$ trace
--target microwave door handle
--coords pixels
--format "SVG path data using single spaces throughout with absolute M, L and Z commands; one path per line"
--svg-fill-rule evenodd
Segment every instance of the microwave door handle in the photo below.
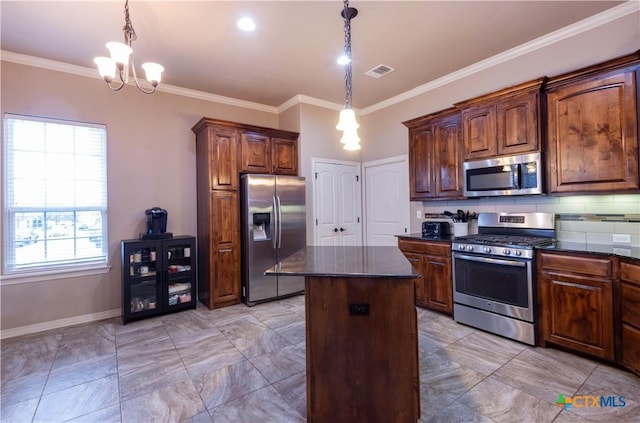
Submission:
M 522 187 L 521 174 L 521 164 L 516 164 L 515 167 L 513 176 L 514 180 L 513 182 L 514 188 L 519 189 Z

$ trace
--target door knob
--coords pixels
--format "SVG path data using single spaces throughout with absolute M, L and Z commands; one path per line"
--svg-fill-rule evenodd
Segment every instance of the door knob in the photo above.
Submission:
M 347 229 L 345 229 L 341 227 L 339 230 L 341 231 L 339 232 L 342 232 L 346 230 Z
M 338 228 L 334 228 L 333 232 L 334 230 L 334 232 L 338 232 Z

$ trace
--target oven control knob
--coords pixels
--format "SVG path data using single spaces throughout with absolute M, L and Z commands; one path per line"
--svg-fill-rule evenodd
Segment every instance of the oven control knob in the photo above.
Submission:
M 511 254 L 511 251 L 508 249 L 504 249 L 503 252 L 504 255 L 507 256 Z
M 484 247 L 483 250 L 486 253 L 491 253 L 491 248 L 489 247 Z
M 521 256 L 522 254 L 523 253 L 519 250 L 516 250 L 515 253 L 516 256 Z
M 467 247 L 463 244 L 459 244 L 458 247 L 459 250 L 465 250 L 466 248 Z

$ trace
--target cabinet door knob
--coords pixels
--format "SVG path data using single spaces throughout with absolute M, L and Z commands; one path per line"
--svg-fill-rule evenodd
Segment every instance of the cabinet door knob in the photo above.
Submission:
M 338 232 L 338 228 L 334 228 L 333 232 L 334 230 L 334 232 Z
M 346 231 L 346 229 L 341 227 L 339 230 L 340 230 L 340 232 Z

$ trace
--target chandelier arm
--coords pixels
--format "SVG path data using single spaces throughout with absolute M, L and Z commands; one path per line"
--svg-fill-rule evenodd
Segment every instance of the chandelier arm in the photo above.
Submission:
M 117 87 L 115 88 L 113 87 L 111 82 L 107 82 L 108 87 L 113 91 L 120 91 L 125 85 L 125 83 L 123 82 Z

